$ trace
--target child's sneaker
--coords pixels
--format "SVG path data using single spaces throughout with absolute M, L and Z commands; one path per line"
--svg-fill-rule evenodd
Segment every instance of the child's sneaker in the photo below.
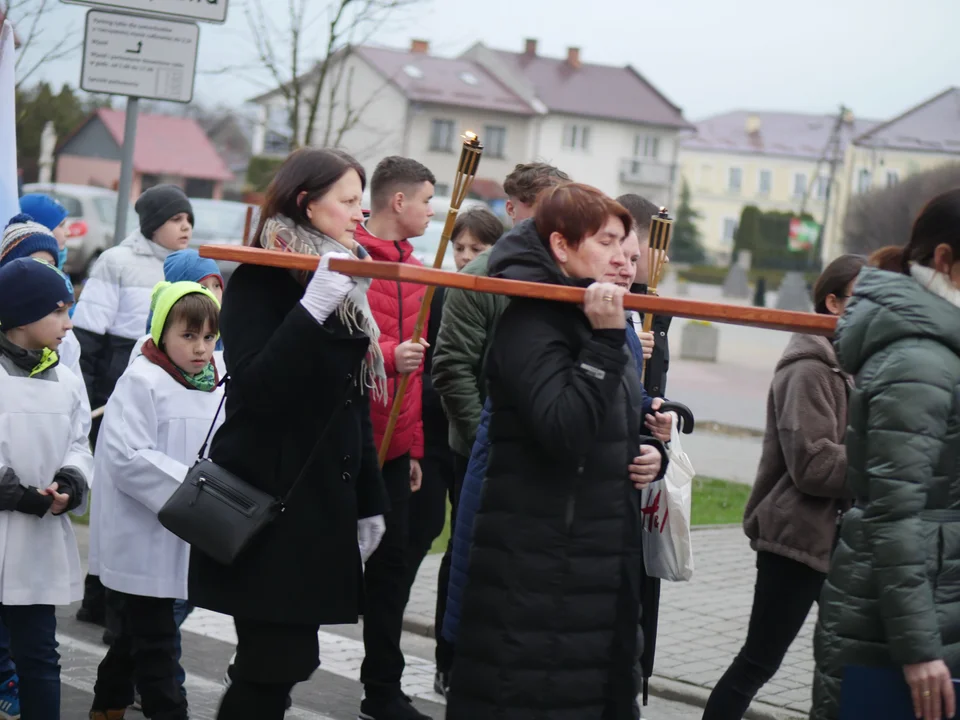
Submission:
M 2 683 L 2 687 L 0 687 L 0 720 L 19 720 L 20 716 L 19 687 L 18 675 L 13 675 Z

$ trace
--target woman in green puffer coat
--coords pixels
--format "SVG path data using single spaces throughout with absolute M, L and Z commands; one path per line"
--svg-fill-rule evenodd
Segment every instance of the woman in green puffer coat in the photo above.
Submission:
M 903 255 L 902 275 L 870 268 L 861 273 L 848 307 L 838 324 L 836 346 L 841 367 L 855 377 L 856 388 L 850 397 L 847 440 L 848 482 L 857 504 L 844 518 L 840 538 L 822 594 L 814 647 L 816 664 L 811 720 L 833 720 L 838 717 L 843 669 L 851 665 L 902 666 L 918 718 L 937 720 L 955 713 L 955 699 L 950 677 L 960 671 L 960 288 L 960 188 L 933 199 L 918 217 Z

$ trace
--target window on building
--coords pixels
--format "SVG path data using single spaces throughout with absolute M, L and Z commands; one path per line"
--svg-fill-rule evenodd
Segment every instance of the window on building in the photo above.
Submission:
M 872 179 L 870 170 L 864 168 L 859 171 L 858 175 L 857 188 L 859 193 L 866 193 L 871 189 L 872 183 Z
M 761 170 L 759 173 L 759 178 L 758 182 L 759 194 L 764 195 L 769 195 L 772 190 L 772 170 Z
M 445 183 L 438 183 L 434 185 L 434 195 L 441 197 L 448 197 L 450 192 L 449 184 Z
M 805 195 L 807 187 L 807 176 L 803 173 L 794 173 L 793 194 L 794 197 L 802 197 Z
M 585 125 L 569 124 L 564 127 L 562 141 L 563 148 L 589 150 L 590 127 Z
M 895 170 L 888 170 L 886 174 L 886 183 L 887 187 L 893 187 L 899 184 L 899 173 Z
M 634 157 L 641 157 L 653 159 L 657 159 L 659 154 L 659 137 L 642 134 L 635 135 L 634 148 Z
M 505 151 L 506 128 L 502 126 L 486 126 L 484 140 L 484 154 L 492 158 L 505 158 Z
M 725 245 L 732 245 L 738 226 L 738 221 L 734 218 L 725 218 L 723 221 L 722 236 L 722 240 Z
M 828 176 L 817 176 L 815 187 L 816 198 L 820 200 L 825 200 L 830 181 Z
M 742 169 L 740 168 L 733 167 L 729 169 L 728 180 L 728 191 L 738 193 L 741 191 L 742 183 Z
M 186 178 L 184 193 L 189 197 L 194 198 L 213 198 L 215 186 L 215 181 L 195 178 Z
M 264 140 L 264 150 L 265 154 L 283 155 L 288 153 L 291 148 L 291 142 L 289 137 L 275 131 L 269 130 L 265 133 Z
M 431 125 L 431 131 L 429 148 L 431 151 L 444 152 L 452 152 L 453 147 L 454 127 L 454 122 L 451 120 L 433 119 Z

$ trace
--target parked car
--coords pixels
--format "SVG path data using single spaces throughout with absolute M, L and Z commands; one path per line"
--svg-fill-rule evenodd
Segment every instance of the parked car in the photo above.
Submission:
M 244 245 L 244 232 L 248 207 L 252 209 L 250 229 L 251 234 L 255 231 L 259 216 L 259 207 L 240 202 L 207 199 L 191 198 L 190 201 L 194 211 L 195 222 L 190 246 L 197 249 L 206 244 L 221 244 Z M 218 261 L 224 280 L 228 281 L 238 263 Z
M 95 261 L 103 251 L 114 244 L 113 237 L 116 219 L 118 195 L 115 191 L 100 187 L 55 183 L 31 183 L 23 186 L 23 194 L 38 192 L 48 194 L 62 204 L 68 212 L 68 253 L 64 268 L 77 282 L 84 279 Z M 127 213 L 125 237 L 136 226 L 137 216 L 131 204 Z

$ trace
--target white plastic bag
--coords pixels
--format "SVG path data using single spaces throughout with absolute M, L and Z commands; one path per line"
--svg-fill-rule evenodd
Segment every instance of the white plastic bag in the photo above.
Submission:
M 678 429 L 678 419 L 675 413 L 670 413 L 674 416 L 671 431 L 671 442 L 667 445 L 668 467 L 663 479 L 650 484 L 641 493 L 641 517 L 643 529 L 642 544 L 644 562 L 647 575 L 671 581 L 688 581 L 692 576 L 694 568 L 691 533 L 692 482 L 695 471 L 687 455 L 683 452 Z

